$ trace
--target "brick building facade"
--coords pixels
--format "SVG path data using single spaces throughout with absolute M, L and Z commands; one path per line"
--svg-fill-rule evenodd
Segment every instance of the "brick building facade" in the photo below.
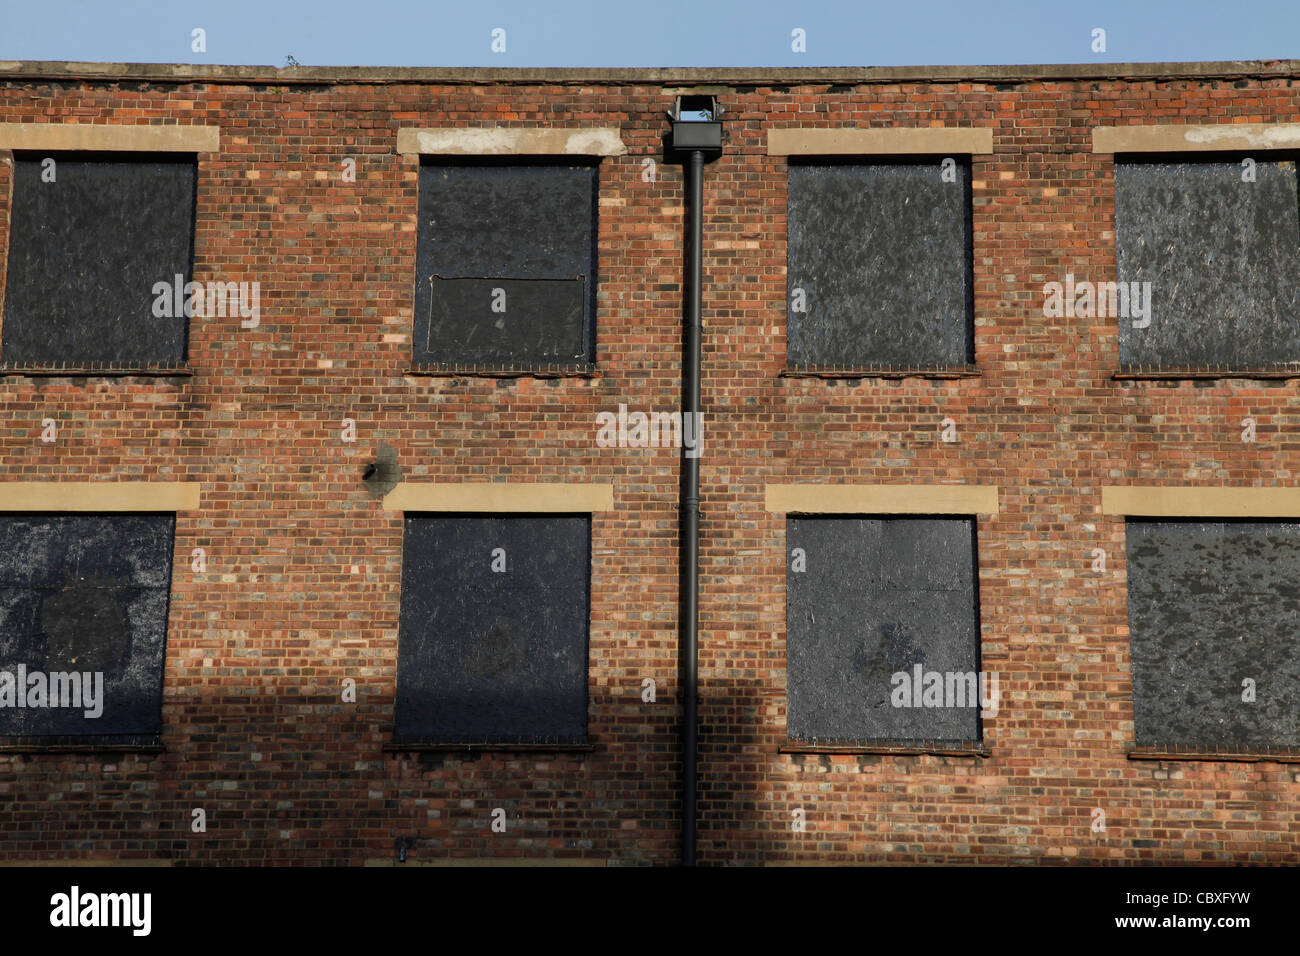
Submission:
M 74 652 L 88 633 L 131 644 L 105 657 L 111 694 L 141 696 L 110 733 L 36 721 L 0 735 L 0 859 L 350 865 L 488 860 L 630 865 L 675 863 L 680 844 L 679 448 L 596 441 L 601 413 L 681 409 L 687 208 L 683 167 L 665 154 L 666 114 L 680 95 L 717 96 L 725 148 L 704 170 L 698 857 L 702 863 L 1300 862 L 1300 741 L 1294 738 L 1300 656 L 1286 581 L 1208 586 L 1218 630 L 1195 636 L 1211 613 L 1188 598 L 1181 646 L 1165 580 L 1144 589 L 1128 571 L 1145 522 L 1211 535 L 1213 522 L 1266 538 L 1264 566 L 1286 570 L 1300 499 L 1300 369 L 1282 334 L 1213 362 L 1185 347 L 1209 335 L 1192 320 L 1184 343 L 1126 351 L 1127 317 L 1044 307 L 1047 284 L 1126 278 L 1116 165 L 1132 160 L 1135 222 L 1177 223 L 1150 208 L 1183 161 L 1259 168 L 1257 185 L 1291 201 L 1290 220 L 1243 214 L 1244 265 L 1290 275 L 1300 124 L 1300 63 L 898 69 L 612 70 L 319 69 L 0 63 L 0 460 L 7 626 L 0 664 L 54 662 L 59 632 Z M 954 219 L 937 204 L 919 223 L 952 224 L 959 261 L 929 256 L 926 234 L 901 228 L 909 202 L 872 226 L 917 267 L 881 262 L 969 303 L 933 312 L 970 341 L 936 357 L 927 348 L 949 333 L 918 318 L 871 328 L 900 347 L 884 362 L 854 351 L 865 297 L 839 316 L 796 308 L 791 220 L 814 224 L 847 202 L 843 183 L 797 207 L 792 182 L 820 166 L 846 176 L 885 166 L 924 204 L 932 186 L 957 189 Z M 257 285 L 257 310 L 133 326 L 108 277 L 70 303 L 59 281 L 113 250 L 150 258 L 84 169 L 139 158 L 116 194 L 160 230 L 189 215 L 161 186 L 173 160 L 194 170 L 191 280 Z M 999 705 L 964 727 L 863 730 L 882 715 L 836 695 L 863 669 L 909 672 L 949 658 L 997 677 Z M 453 331 L 465 352 L 438 352 L 440 321 L 457 322 L 456 276 L 466 297 L 502 288 L 538 316 L 569 315 L 551 351 L 506 353 L 493 332 Z M 590 567 L 562 589 L 543 574 L 513 604 L 460 579 L 462 517 L 486 567 L 529 558 L 570 534 Z M 420 204 L 447 170 L 446 196 L 483 195 L 486 242 L 439 274 L 449 244 Z M 865 555 L 897 612 L 838 598 L 858 578 L 794 578 L 793 535 L 815 575 L 817 554 Z M 520 619 L 583 614 L 584 639 L 531 662 Z M 458 729 L 437 726 L 450 675 L 515 691 L 490 714 L 462 702 Z M 1232 343 L 1297 319 L 1284 293 L 1273 317 L 1216 312 Z M 473 256 L 533 242 L 558 266 L 478 269 Z M 438 620 L 452 606 L 478 619 L 487 659 L 474 658 Z M 1234 629 L 1262 673 L 1213 670 L 1218 636 Z M 565 170 L 591 179 L 537 220 L 528 202 Z M 926 638 L 923 625 L 970 606 L 975 635 Z M 14 244 L 40 242 L 39 215 L 73 217 L 38 261 Z M 147 589 L 164 597 L 163 646 L 145 639 Z M 786 598 L 799 603 L 803 669 L 793 678 Z M 143 553 L 152 533 L 171 545 L 159 566 L 109 558 Z M 974 542 L 970 562 L 927 575 L 963 536 Z M 576 207 L 593 251 L 560 249 Z M 116 520 L 131 513 L 163 519 L 132 531 Z M 32 594 L 45 616 L 14 624 Z M 791 323 L 802 323 L 801 362 L 792 362 Z M 856 620 L 885 644 L 852 643 Z M 1135 651 L 1153 659 L 1135 693 Z M 513 169 L 541 171 L 514 194 Z M 1198 209 L 1224 202 L 1219 179 Z M 1220 551 L 1220 570 L 1250 566 Z

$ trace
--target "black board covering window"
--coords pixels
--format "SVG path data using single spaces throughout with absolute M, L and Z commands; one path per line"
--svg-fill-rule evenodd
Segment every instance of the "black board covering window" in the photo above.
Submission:
M 481 160 L 471 164 L 424 163 L 420 168 L 413 362 L 418 365 L 533 367 L 547 365 L 587 367 L 594 361 L 596 282 L 597 166 L 534 162 L 524 165 Z
M 405 521 L 395 732 L 397 743 L 582 743 L 586 742 L 590 555 L 590 515 L 474 515 L 408 514 Z
M 1129 519 L 1126 523 L 1129 613 L 1136 743 L 1143 747 L 1184 746 L 1214 750 L 1243 750 L 1300 747 L 1300 523 L 1265 521 L 1163 521 Z
M 794 741 L 829 745 L 859 743 L 903 744 L 924 741 L 978 742 L 980 738 L 978 609 L 974 520 L 966 517 L 844 517 L 809 516 L 787 518 L 787 600 L 788 736 Z M 938 703 L 912 691 L 940 674 L 945 694 Z
M 1212 158 L 1116 157 L 1115 178 L 1117 277 L 1121 284 L 1150 283 L 1149 313 L 1118 317 L 1120 360 L 1124 367 L 1253 369 L 1300 361 L 1300 212 L 1295 157 L 1283 159 L 1220 154 Z
M 174 514 L 134 514 L 98 515 L 0 514 L 0 738 L 37 738 L 44 743 L 93 738 L 99 743 L 154 744 L 161 729 L 161 707 L 174 533 Z
M 788 362 L 790 366 L 933 368 L 967 366 L 973 361 L 973 304 L 969 161 L 953 157 L 948 165 L 936 158 L 919 161 L 790 163 L 788 175 Z
M 164 366 L 181 364 L 185 360 L 187 323 L 183 310 L 157 316 L 155 284 L 162 282 L 171 287 L 191 281 L 197 169 L 195 157 L 175 155 L 16 152 L 0 361 L 11 366 Z

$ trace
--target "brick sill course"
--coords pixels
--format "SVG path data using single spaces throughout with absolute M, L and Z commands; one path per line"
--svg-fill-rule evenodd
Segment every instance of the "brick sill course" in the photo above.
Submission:
M 989 758 L 993 752 L 982 744 L 968 746 L 936 744 L 932 745 L 920 744 L 893 745 L 885 744 L 868 744 L 824 745 L 793 742 L 779 746 L 778 752 L 784 754 L 792 754 L 899 755 L 923 755 Z
M 498 378 L 601 378 L 604 374 L 594 365 L 545 365 L 514 367 L 508 366 L 463 366 L 438 364 L 434 365 L 412 365 L 403 372 L 405 376 L 458 378 L 463 377 Z
M 123 366 L 103 365 L 29 366 L 0 364 L 0 377 L 193 377 L 194 370 L 190 365 L 164 366 Z
M 845 367 L 789 366 L 779 371 L 778 376 L 782 378 L 860 379 L 869 378 L 896 379 L 916 378 L 946 380 L 950 379 L 979 378 L 983 374 L 974 366 L 957 366 L 946 368 L 910 368 L 882 366 L 878 367 Z
M 416 752 L 573 752 L 581 753 L 593 752 L 597 749 L 594 743 L 528 743 L 506 742 L 484 743 L 418 742 L 405 743 L 389 742 L 382 745 L 382 750 L 387 753 Z
M 1300 749 L 1289 749 L 1276 751 L 1264 750 L 1224 751 L 1220 752 L 1208 751 L 1189 747 L 1185 749 L 1166 746 L 1164 747 L 1134 747 L 1125 755 L 1131 760 L 1182 761 L 1213 762 L 1274 762 L 1284 764 L 1300 764 Z
M 1184 367 L 1156 368 L 1122 367 L 1110 375 L 1113 381 L 1172 381 L 1229 379 L 1268 380 L 1300 379 L 1300 366 L 1287 368 L 1281 367 L 1242 369 L 1188 368 Z
M 156 754 L 166 752 L 161 742 L 137 743 L 116 743 L 91 741 L 64 741 L 45 743 L 26 741 L 0 741 L 0 754 L 73 754 L 77 753 L 106 755 L 135 753 Z

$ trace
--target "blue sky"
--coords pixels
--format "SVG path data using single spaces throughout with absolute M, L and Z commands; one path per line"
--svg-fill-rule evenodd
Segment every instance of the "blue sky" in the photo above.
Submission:
M 0 0 L 0 59 L 24 59 L 284 65 L 289 54 L 304 65 L 601 67 L 624 66 L 840 66 L 1185 61 L 1300 57 L 1300 0 L 1182 0 L 1101 0 L 1085 3 L 1056 0 L 919 0 L 797 0 L 512 0 L 453 3 L 422 0 Z M 806 34 L 806 53 L 793 52 L 791 33 L 798 28 Z M 206 32 L 206 53 L 191 50 L 193 29 Z M 1092 51 L 1094 28 L 1106 30 L 1106 52 Z M 493 29 L 505 29 L 505 52 L 491 51 Z

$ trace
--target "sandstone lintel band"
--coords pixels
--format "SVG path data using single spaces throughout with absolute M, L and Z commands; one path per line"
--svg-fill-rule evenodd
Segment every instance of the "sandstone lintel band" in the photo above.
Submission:
M 199 509 L 201 483 L 172 481 L 46 481 L 42 482 L 0 482 L 0 512 L 31 511 L 66 512 L 123 512 L 186 511 Z
M 618 127 L 488 128 L 454 128 L 400 128 L 397 132 L 397 153 L 402 154 L 439 155 L 558 155 L 603 156 L 625 155 L 627 150 Z
M 1300 488 L 1125 486 L 1102 486 L 1102 513 L 1107 515 L 1151 517 L 1191 518 L 1197 517 L 1218 518 L 1250 517 L 1257 518 L 1300 517 Z
M 383 509 L 393 511 L 467 512 L 592 512 L 613 510 L 613 485 L 596 483 L 475 482 L 469 483 L 407 481 L 399 485 L 383 498 Z
M 174 152 L 219 152 L 220 127 L 203 125 L 144 125 L 69 123 L 0 123 L 0 150 L 51 150 Z
M 1168 124 L 1141 126 L 1097 127 L 1092 130 L 1092 152 L 1099 153 L 1266 150 L 1271 149 L 1300 149 L 1300 123 L 1256 124 L 1177 125 Z
M 767 155 L 779 156 L 818 155 L 953 154 L 991 154 L 993 150 L 993 130 L 989 128 L 941 127 L 907 128 L 867 128 L 839 127 L 835 128 L 798 128 L 769 130 L 767 136 Z
M 998 514 L 998 486 L 988 485 L 893 484 L 804 484 L 767 484 L 765 491 L 765 510 L 774 513 L 841 514 Z

